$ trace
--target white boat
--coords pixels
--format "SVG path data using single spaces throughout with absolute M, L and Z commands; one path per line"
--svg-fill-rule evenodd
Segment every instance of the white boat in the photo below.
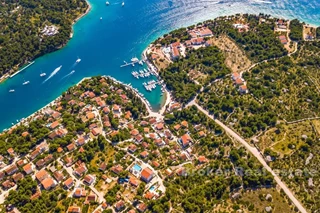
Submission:
M 140 61 L 139 60 L 139 59 L 135 57 L 131 59 L 131 62 L 135 63 Z
M 26 85 L 30 83 L 30 81 L 24 81 L 22 85 Z
M 13 89 L 9 90 L 10 93 L 15 92 L 15 91 L 16 90 Z
M 102 20 L 102 17 L 100 17 L 100 20 Z
M 76 63 L 82 62 L 81 61 L 81 59 L 79 57 L 76 61 Z M 101 17 L 101 19 L 102 19 L 102 18 Z
M 143 65 L 143 61 L 141 59 L 138 63 L 141 65 Z
M 73 70 L 69 73 L 72 74 L 76 71 L 74 70 Z
M 106 0 L 106 5 L 109 6 L 111 4 L 107 1 Z
M 122 1 L 122 8 L 125 4 L 124 1 L 123 3 Z
M 42 77 L 46 76 L 46 73 L 42 73 L 41 72 L 40 77 Z

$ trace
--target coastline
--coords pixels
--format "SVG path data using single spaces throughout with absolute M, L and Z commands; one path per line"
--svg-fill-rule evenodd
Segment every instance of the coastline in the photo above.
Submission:
M 89 13 L 92 8 L 92 6 L 88 0 L 86 0 L 86 5 L 87 3 L 88 7 L 85 12 L 85 13 L 82 14 L 75 19 L 72 24 L 72 29 L 70 35 L 70 39 L 73 38 L 74 31 L 73 28 L 74 24 L 75 24 L 82 18 Z
M 64 47 L 70 40 L 73 36 L 74 32 L 73 31 L 74 24 L 75 24 L 82 18 L 89 13 L 92 8 L 92 7 L 89 1 L 87 0 L 85 0 L 85 1 L 88 6 L 85 12 L 86 13 L 83 13 L 75 19 L 73 20 L 71 28 L 72 28 L 70 33 L 69 40 L 66 41 L 66 43 L 56 48 L 58 49 L 54 50 L 56 51 Z M 2 83 L 8 79 L 13 77 L 18 74 L 25 69 L 29 67 L 25 67 L 25 65 L 28 66 L 30 66 L 30 63 L 28 63 L 23 65 L 22 69 L 18 70 L 15 72 L 11 74 L 7 73 L 0 77 L 0 83 Z M 32 63 L 36 62 L 34 61 L 39 57 L 35 58 L 34 58 Z

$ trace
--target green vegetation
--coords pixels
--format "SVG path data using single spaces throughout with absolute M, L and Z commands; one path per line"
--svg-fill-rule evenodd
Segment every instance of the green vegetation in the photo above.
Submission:
M 290 32 L 289 36 L 291 40 L 296 41 L 301 41 L 303 38 L 303 24 L 297 19 L 293 19 L 295 20 L 290 21 Z
M 5 204 L 9 204 L 14 206 L 18 208 L 20 212 L 30 213 L 34 212 L 41 213 L 45 213 L 50 212 L 57 207 L 57 203 L 62 200 L 66 199 L 67 195 L 66 191 L 59 189 L 52 192 L 48 192 L 44 191 L 39 198 L 34 200 L 29 200 L 32 194 L 36 193 L 37 189 L 37 183 L 29 176 L 28 176 L 20 181 L 19 181 L 18 185 L 17 190 L 11 190 L 7 198 L 6 199 Z M 61 212 L 60 210 L 56 212 Z M 67 209 L 67 206 L 64 207 Z
M 165 70 L 160 72 L 160 76 L 164 79 L 168 88 L 173 91 L 174 94 L 178 101 L 185 103 L 196 95 L 201 86 L 194 83 L 193 80 L 188 77 L 188 73 L 193 70 L 200 71 L 203 75 L 207 76 L 206 81 L 210 82 L 216 79 L 224 76 L 230 72 L 224 63 L 225 58 L 221 52 L 217 47 L 208 47 L 206 48 L 201 48 L 197 50 L 190 50 L 187 54 L 186 58 L 181 59 L 169 65 L 169 67 Z
M 72 22 L 80 15 L 84 13 L 88 6 L 84 0 L 49 0 L 37 1 L 33 0 L 29 1 L 23 0 L 6 0 L 1 2 L 0 13 L 0 76 L 8 72 L 12 69 L 17 70 L 16 64 L 20 66 L 29 61 L 44 54 L 54 51 L 65 44 L 69 39 L 72 28 Z M 54 36 L 43 36 L 40 31 L 46 26 L 54 25 L 58 27 L 59 33 Z
M 316 30 L 316 38 L 319 39 L 320 37 L 320 28 L 319 26 Z

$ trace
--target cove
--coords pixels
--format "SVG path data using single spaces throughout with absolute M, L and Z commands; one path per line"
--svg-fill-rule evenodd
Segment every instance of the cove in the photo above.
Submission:
M 198 22 L 224 15 L 229 15 L 237 13 L 264 13 L 279 17 L 290 18 L 298 18 L 308 23 L 316 25 L 320 25 L 320 4 L 318 0 L 297 0 L 293 1 L 273 0 L 268 1 L 248 0 L 199 1 L 191 0 L 125 0 L 125 6 L 121 7 L 122 1 L 116 0 L 109 1 L 110 5 L 106 7 L 105 0 L 90 0 L 91 11 L 74 25 L 74 36 L 63 49 L 36 59 L 34 64 L 22 72 L 0 84 L 0 97 L 1 101 L 0 108 L 0 130 L 10 127 L 12 123 L 33 113 L 53 100 L 69 87 L 77 83 L 83 78 L 98 75 L 109 75 L 125 83 L 129 83 L 143 93 L 155 110 L 159 109 L 162 98 L 159 87 L 151 93 L 146 91 L 142 84 L 146 80 L 134 78 L 130 73 L 134 70 L 139 70 L 139 65 L 120 68 L 124 60 L 128 61 L 133 57 L 141 58 L 142 51 L 154 40 L 163 34 L 180 27 L 198 23 Z M 62 66 L 58 72 L 45 82 L 44 81 L 58 66 Z M 43 78 L 39 77 L 41 72 L 46 72 L 47 76 Z M 75 65 L 75 61 L 81 57 L 81 62 Z M 28 85 L 21 85 L 25 81 L 31 81 Z M 9 89 L 14 89 L 15 93 L 9 93 Z M 76 71 L 68 76 L 72 70 Z

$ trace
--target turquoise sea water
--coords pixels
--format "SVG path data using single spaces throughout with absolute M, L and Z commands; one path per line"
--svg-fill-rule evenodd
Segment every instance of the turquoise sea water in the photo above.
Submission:
M 143 50 L 155 39 L 164 33 L 179 27 L 186 26 L 219 16 L 240 13 L 267 13 L 278 17 L 291 18 L 297 18 L 314 25 L 320 25 L 320 0 L 314 0 L 236 0 L 223 0 L 219 1 L 209 0 L 131 0 L 125 0 L 125 6 L 121 7 L 122 0 L 109 0 L 111 6 L 106 6 L 104 0 L 89 0 L 92 8 L 89 13 L 74 25 L 74 36 L 64 48 L 51 54 L 46 55 L 36 60 L 35 64 L 12 78 L 0 84 L 0 130 L 10 127 L 12 122 L 29 115 L 53 100 L 69 87 L 75 84 L 83 78 L 96 75 L 110 75 L 123 82 L 131 84 L 145 94 L 154 109 L 159 108 L 161 100 L 159 88 L 151 93 L 144 90 L 141 79 L 137 80 L 131 76 L 132 67 L 120 68 L 124 60 L 128 61 L 135 56 L 140 58 Z M 44 83 L 43 82 L 55 69 L 62 65 L 61 70 L 55 75 Z M 22 86 L 23 80 L 30 81 L 29 85 Z M 47 76 L 43 78 L 39 76 L 41 72 L 46 72 Z M 74 65 L 78 57 L 83 60 L 78 64 Z M 9 93 L 9 89 L 15 89 L 15 93 Z M 66 77 L 72 70 L 76 70 L 73 74 Z

